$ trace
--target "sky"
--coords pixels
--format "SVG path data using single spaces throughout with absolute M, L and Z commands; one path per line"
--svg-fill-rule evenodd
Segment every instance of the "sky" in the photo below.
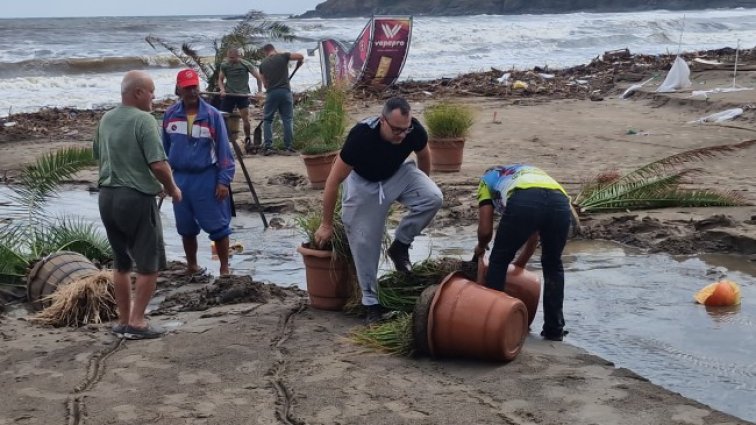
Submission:
M 240 15 L 251 9 L 257 9 L 269 14 L 300 14 L 308 10 L 314 9 L 316 5 L 326 0 L 260 0 L 246 1 L 242 0 L 230 1 L 204 0 L 63 0 L 33 0 L 9 1 L 5 0 L 0 8 L 0 18 L 35 17 L 71 17 L 94 16 L 146 16 L 169 15 Z

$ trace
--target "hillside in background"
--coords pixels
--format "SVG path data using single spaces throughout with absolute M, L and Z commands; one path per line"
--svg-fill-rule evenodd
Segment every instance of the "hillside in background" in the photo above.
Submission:
M 756 8 L 756 0 L 328 0 L 319 4 L 316 9 L 305 13 L 300 17 L 320 17 L 325 18 L 382 15 L 413 15 L 446 16 L 489 14 L 533 14 L 587 12 L 622 12 L 660 9 L 673 10 L 690 10 L 716 8 Z

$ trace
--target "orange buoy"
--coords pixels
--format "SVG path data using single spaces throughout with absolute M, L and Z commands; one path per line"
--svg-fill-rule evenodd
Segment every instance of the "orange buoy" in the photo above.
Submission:
M 739 305 L 741 302 L 741 294 L 739 286 L 734 282 L 727 280 L 722 280 L 708 285 L 697 292 L 694 297 L 695 301 L 706 306 L 728 306 Z

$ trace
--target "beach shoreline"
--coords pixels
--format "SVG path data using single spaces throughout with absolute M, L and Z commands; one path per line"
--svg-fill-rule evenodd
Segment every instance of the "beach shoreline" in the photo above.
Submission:
M 346 341 L 349 331 L 361 323 L 355 317 L 309 309 L 301 293 L 293 290 L 268 302 L 214 307 L 204 312 L 173 313 L 152 319 L 165 324 L 181 324 L 161 340 L 119 343 L 107 333 L 107 326 L 88 326 L 78 329 L 46 329 L 6 316 L 0 316 L 1 360 L 6 366 L 0 380 L 8 395 L 0 403 L 0 423 L 52 423 L 70 416 L 72 400 L 83 400 L 88 423 L 148 422 L 166 424 L 305 423 L 426 424 L 489 423 L 526 424 L 742 424 L 746 422 L 662 388 L 635 374 L 568 344 L 544 341 L 532 331 L 516 361 L 504 365 L 455 360 L 407 359 L 371 353 Z M 451 98 L 472 106 L 477 117 L 467 143 L 461 173 L 431 175 L 445 193 L 445 203 L 433 226 L 439 228 L 472 224 L 477 217 L 474 193 L 478 176 L 490 165 L 524 161 L 541 167 L 575 193 L 584 180 L 612 167 L 625 171 L 678 151 L 755 139 L 756 110 L 749 108 L 728 126 L 688 124 L 704 115 L 753 102 L 747 92 L 712 94 L 708 100 L 690 99 L 690 93 L 655 94 L 654 82 L 626 101 L 617 98 L 631 82 L 623 82 L 603 93 L 603 100 L 552 98 L 545 96 L 491 97 L 413 92 L 411 104 L 419 116 L 429 103 Z M 737 191 L 753 205 L 744 207 L 681 208 L 595 215 L 583 219 L 583 238 L 609 239 L 650 251 L 672 253 L 712 252 L 738 254 L 756 261 L 756 177 L 753 148 L 705 161 L 705 176 L 696 181 L 696 186 Z M 320 203 L 321 192 L 308 189 L 300 157 L 244 157 L 265 211 L 295 214 Z M 47 131 L 26 139 L 0 142 L 0 175 L 10 182 L 21 167 L 41 153 L 64 146 L 87 146 L 97 115 L 51 115 Z M 726 87 L 731 81 L 726 72 L 713 70 L 693 73 L 695 89 Z M 355 99 L 350 106 L 350 123 L 379 111 L 381 99 Z M 233 184 L 237 206 L 250 209 L 254 204 L 239 172 Z M 72 183 L 93 186 L 96 176 L 94 169 L 80 173 Z M 756 86 L 756 72 L 744 71 L 740 78 L 743 85 Z M 91 382 L 84 392 L 74 389 L 82 382 Z

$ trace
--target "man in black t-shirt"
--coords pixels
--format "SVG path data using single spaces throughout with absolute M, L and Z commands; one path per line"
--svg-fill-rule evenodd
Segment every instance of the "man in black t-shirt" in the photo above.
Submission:
M 392 203 L 396 200 L 409 209 L 409 213 L 402 218 L 388 252 L 397 270 L 407 273 L 411 271 L 409 248 L 414 239 L 428 225 L 442 205 L 443 198 L 440 190 L 428 176 L 430 169 L 430 153 L 427 144 L 427 133 L 421 124 L 411 116 L 410 106 L 405 99 L 394 97 L 386 102 L 380 116 L 365 119 L 352 128 L 342 149 L 333 166 L 326 183 L 323 198 L 323 221 L 315 235 L 315 243 L 321 246 L 331 239 L 333 231 L 333 216 L 339 185 L 345 182 L 342 200 L 342 218 L 354 260 L 358 279 L 362 292 L 362 302 L 368 312 L 367 321 L 371 323 L 378 321 L 384 312 L 377 298 L 377 274 L 387 216 Z M 417 156 L 417 165 L 412 161 L 404 162 L 413 151 Z

